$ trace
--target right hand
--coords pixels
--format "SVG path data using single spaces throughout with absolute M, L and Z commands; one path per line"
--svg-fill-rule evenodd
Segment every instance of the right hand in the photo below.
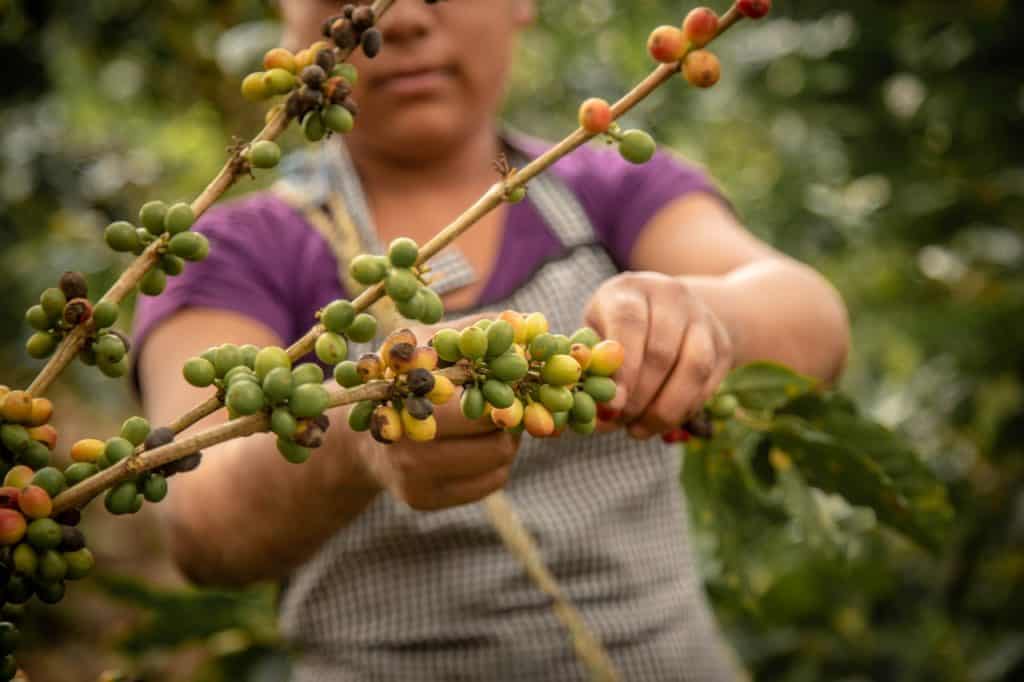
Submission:
M 412 508 L 421 511 L 432 511 L 476 502 L 505 486 L 521 439 L 498 429 L 487 416 L 474 422 L 461 415 L 458 391 L 447 404 L 434 407 L 438 430 L 436 441 L 420 443 L 405 439 L 390 445 L 380 444 L 367 434 L 354 434 L 354 449 L 369 478 Z M 479 315 L 444 323 L 436 327 L 412 327 L 421 344 L 425 344 L 437 328 L 445 327 L 461 329 L 486 316 Z

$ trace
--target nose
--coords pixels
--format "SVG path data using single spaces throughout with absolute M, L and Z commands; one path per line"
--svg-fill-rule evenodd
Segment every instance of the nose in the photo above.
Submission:
M 421 0 L 415 1 L 395 2 L 377 27 L 382 31 L 385 44 L 399 45 L 421 40 L 428 35 L 436 24 L 436 9 L 427 3 Z

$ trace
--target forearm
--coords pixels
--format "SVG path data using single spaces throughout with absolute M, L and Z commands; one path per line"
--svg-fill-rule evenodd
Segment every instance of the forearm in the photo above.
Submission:
M 328 413 L 333 423 L 321 448 L 303 465 L 290 464 L 278 454 L 273 435 L 261 434 L 223 444 L 208 452 L 200 469 L 175 479 L 165 513 L 172 554 L 189 579 L 205 584 L 236 585 L 260 580 L 281 578 L 311 556 L 328 538 L 359 515 L 378 494 L 378 487 L 368 479 L 360 464 L 351 440 L 363 434 L 353 434 L 345 423 L 347 408 L 339 408 Z
M 725 325 L 732 341 L 736 366 L 762 360 L 777 361 L 803 373 L 820 378 L 830 383 L 836 380 L 844 368 L 849 347 L 849 327 L 845 307 L 837 291 L 819 274 L 810 268 L 786 259 L 765 259 L 738 268 L 723 276 L 680 276 L 681 280 L 697 294 Z

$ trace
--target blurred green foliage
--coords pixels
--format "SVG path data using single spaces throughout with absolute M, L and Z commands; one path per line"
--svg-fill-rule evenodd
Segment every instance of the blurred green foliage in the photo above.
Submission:
M 935 556 L 878 525 L 875 513 L 808 484 L 807 477 L 755 443 L 690 451 L 684 477 L 705 578 L 722 625 L 758 680 L 1009 680 L 1024 674 L 1024 592 L 1024 157 L 1024 64 L 1020 52 L 1024 6 L 1008 0 L 926 1 L 778 0 L 771 20 L 728 34 L 717 48 L 725 70 L 718 88 L 698 93 L 681 86 L 662 89 L 630 115 L 629 123 L 649 127 L 661 142 L 709 168 L 753 231 L 829 275 L 849 304 L 856 346 L 843 385 L 865 412 L 907 435 L 928 468 L 948 484 L 957 523 Z M 277 36 L 273 14 L 260 0 L 142 2 L 138 0 L 0 1 L 0 57 L 8 74 L 0 115 L 0 363 L 5 383 L 24 383 L 36 365 L 24 356 L 22 312 L 67 267 L 86 270 L 97 286 L 110 282 L 123 263 L 100 246 L 99 231 L 110 219 L 132 216 L 145 198 L 177 199 L 193 195 L 217 170 L 232 136 L 254 132 L 263 114 L 237 96 L 238 77 Z M 574 125 L 576 102 L 590 95 L 614 98 L 651 67 L 642 45 L 651 26 L 680 20 L 680 3 L 666 0 L 539 0 L 538 26 L 526 36 L 509 100 L 508 119 L 520 129 L 554 139 Z M 69 379 L 92 394 L 129 405 L 125 389 L 78 371 Z M 162 603 L 139 599 L 150 610 Z

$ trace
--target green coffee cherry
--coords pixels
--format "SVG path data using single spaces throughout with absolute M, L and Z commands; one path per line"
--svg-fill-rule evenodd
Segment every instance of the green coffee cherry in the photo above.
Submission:
M 126 355 L 126 349 L 124 343 L 120 337 L 115 334 L 104 334 L 97 339 L 93 345 L 93 350 L 98 360 L 102 359 L 104 361 L 111 364 L 119 362 Z
M 94 305 L 92 318 L 96 329 L 103 329 L 111 327 L 117 320 L 119 313 L 119 308 L 117 304 L 110 301 L 103 301 L 101 300 Z
M 50 319 L 41 305 L 36 304 L 28 309 L 25 316 L 26 321 L 30 326 L 38 331 L 45 331 L 51 328 L 52 324 Z
M 492 357 L 500 356 L 510 349 L 514 341 L 515 330 L 512 325 L 506 320 L 497 320 L 487 327 L 487 356 Z
M 63 582 L 55 582 L 53 583 L 37 583 L 35 587 L 36 597 L 43 603 L 52 605 L 58 603 L 63 599 L 65 592 L 65 587 Z
M 52 548 L 43 552 L 39 559 L 39 563 L 35 573 L 37 577 L 41 582 L 52 583 L 59 582 L 65 578 L 68 568 L 68 563 L 61 553 Z
M 138 489 L 136 483 L 132 481 L 123 481 L 108 491 L 105 500 L 105 506 L 111 514 L 120 515 L 134 513 L 140 504 L 141 497 L 138 493 Z
M 165 221 L 168 210 L 168 206 L 165 202 L 156 200 L 148 202 L 141 207 L 139 214 L 139 221 L 144 228 L 150 233 L 155 236 L 159 236 L 165 231 Z
M 541 377 L 545 383 L 557 386 L 567 386 L 575 383 L 580 379 L 581 369 L 579 363 L 569 355 L 564 355 L 558 354 L 553 356 L 546 361 L 541 371 Z
M 344 62 L 335 65 L 330 71 L 330 77 L 342 77 L 349 85 L 354 86 L 358 83 L 358 70 L 352 63 Z
M 500 409 L 511 407 L 515 400 L 515 395 L 513 389 L 507 384 L 501 381 L 494 379 L 487 379 L 482 386 L 482 392 L 485 399 L 493 406 Z
M 584 327 L 575 331 L 570 338 L 570 343 L 573 344 L 581 343 L 591 348 L 601 341 L 601 338 L 596 331 L 589 327 Z
M 98 468 L 95 464 L 88 462 L 76 462 L 69 465 L 64 471 L 64 476 L 68 486 L 73 486 L 98 473 Z
M 159 267 L 163 270 L 166 275 L 174 277 L 180 275 L 184 270 L 184 261 L 177 256 L 170 253 L 165 253 L 160 256 L 159 263 Z
M 407 301 L 415 295 L 420 287 L 420 283 L 417 277 L 408 268 L 393 268 L 386 278 L 385 288 L 387 295 L 397 302 Z
M 248 152 L 248 157 L 251 165 L 256 168 L 267 169 L 276 167 L 280 161 L 281 157 L 281 149 L 276 143 L 270 140 L 263 140 L 253 143 Z
M 315 352 L 317 357 L 325 364 L 330 365 L 334 365 L 346 359 L 348 354 L 348 349 L 347 344 L 344 338 L 338 334 L 329 331 L 320 335 L 315 342 Z
M 623 133 L 619 142 L 619 151 L 621 156 L 626 160 L 635 164 L 643 164 L 648 162 L 654 155 L 656 148 L 656 144 L 653 138 L 647 132 L 640 130 L 628 130 Z
M 50 461 L 50 452 L 46 445 L 37 441 L 30 441 L 24 450 L 19 454 L 19 462 L 33 469 L 40 469 L 46 467 Z
M 460 403 L 460 407 L 463 414 L 467 419 L 474 420 L 480 419 L 483 416 L 485 408 L 485 400 L 482 391 L 475 386 L 468 386 L 464 388 Z
M 560 386 L 554 386 L 547 384 L 542 384 L 539 390 L 539 398 L 542 404 L 552 413 L 569 411 L 572 407 L 574 403 L 573 393 L 567 388 Z
M 302 124 L 304 135 L 311 142 L 316 142 L 322 139 L 326 133 L 326 129 L 321 114 L 317 111 L 311 111 L 305 117 Z
M 115 251 L 122 252 L 133 252 L 140 247 L 140 242 L 134 225 L 125 221 L 117 221 L 107 226 L 104 233 L 104 239 L 108 246 Z
M 234 367 L 225 374 L 223 378 L 223 382 L 227 388 L 237 382 L 244 381 L 248 381 L 252 383 L 260 383 L 254 371 L 243 364 Z
M 396 306 L 397 310 L 404 318 L 412 320 L 418 320 L 423 314 L 425 310 L 425 304 L 421 293 L 424 289 L 420 287 L 412 298 L 405 301 L 397 301 Z
M 359 283 L 367 286 L 375 284 L 383 280 L 387 274 L 389 261 L 384 257 L 365 254 L 361 254 L 352 259 L 349 270 L 352 277 Z
M 40 297 L 40 304 L 46 314 L 50 320 L 56 322 L 62 318 L 64 308 L 67 302 L 65 295 L 59 288 L 51 287 L 43 291 Z
M 549 333 L 543 333 L 538 335 L 530 342 L 529 349 L 531 359 L 537 361 L 546 361 L 557 352 L 558 344 L 554 336 Z
M 270 371 L 276 368 L 284 368 L 290 370 L 292 366 L 292 362 L 287 352 L 282 348 L 274 346 L 269 346 L 260 350 L 256 355 L 254 361 L 254 369 L 258 378 L 262 381 Z
M 120 436 L 128 441 L 134 446 L 138 446 L 144 443 L 151 430 L 150 422 L 143 418 L 138 416 L 134 416 L 127 419 L 122 425 L 120 432 Z
M 11 653 L 17 649 L 21 640 L 21 635 L 19 630 L 13 623 L 7 622 L 0 622 L 0 653 L 5 654 Z
M 583 390 L 593 398 L 597 402 L 606 403 L 614 399 L 617 390 L 617 386 L 614 380 L 610 378 L 601 376 L 588 376 L 583 383 Z
M 12 558 L 15 571 L 23 575 L 30 576 L 34 575 L 38 567 L 39 560 L 39 556 L 31 544 L 26 542 L 20 544 L 15 547 L 12 553 Z
M 459 347 L 460 333 L 453 329 L 442 329 L 435 334 L 431 342 L 439 357 L 443 360 L 454 363 L 458 361 L 461 357 L 461 352 Z
M 171 206 L 167 211 L 164 222 L 164 230 L 170 234 L 175 235 L 187 231 L 192 227 L 195 221 L 195 216 L 191 207 L 188 203 L 180 202 Z
M 352 323 L 355 318 L 356 313 L 354 307 L 349 300 L 339 299 L 327 305 L 321 312 L 320 321 L 328 331 L 337 334 L 343 334 Z
M 41 488 L 47 492 L 51 498 L 54 498 L 66 489 L 67 485 L 63 475 L 59 470 L 53 467 L 46 467 L 39 470 L 33 475 L 32 484 Z
M 292 90 L 296 86 L 298 82 L 295 76 L 288 71 L 282 68 L 273 68 L 264 73 L 263 77 L 264 83 L 268 92 L 275 95 L 285 94 Z
M 321 384 L 324 380 L 324 374 L 320 366 L 314 363 L 302 363 L 292 371 L 294 384 L 297 386 L 304 384 Z
M 213 384 L 216 377 L 216 370 L 213 364 L 204 358 L 199 357 L 195 357 L 188 360 L 183 368 L 183 373 L 184 377 L 189 384 L 198 387 L 207 387 Z
M 47 357 L 53 353 L 59 342 L 58 338 L 54 335 L 48 332 L 41 331 L 32 334 L 26 343 L 26 350 L 30 357 L 37 359 L 42 359 Z
M 494 324 L 494 320 L 485 318 L 476 321 L 472 326 L 476 327 L 485 331 L 486 331 Z
M 556 432 L 568 426 L 569 421 L 569 413 L 564 411 L 562 412 L 552 412 L 552 418 Z
M 293 374 L 287 367 L 276 367 L 266 374 L 263 380 L 262 385 L 263 392 L 267 401 L 271 404 L 276 404 L 288 399 L 291 395 L 294 387 Z
M 26 577 L 15 574 L 10 577 L 5 589 L 5 600 L 10 604 L 23 604 L 31 598 L 33 593 L 31 585 Z
M 230 369 L 243 364 L 243 358 L 242 353 L 239 347 L 233 344 L 223 344 L 216 349 L 213 362 L 218 376 L 223 378 Z
M 163 270 L 157 267 L 153 267 L 145 274 L 139 284 L 139 289 L 141 293 L 149 296 L 157 296 L 163 292 L 166 287 L 166 275 Z
M 345 388 L 349 388 L 360 385 L 363 383 L 358 371 L 356 362 L 347 360 L 337 364 L 334 369 L 334 377 L 336 382 L 341 386 Z
M 114 437 L 107 440 L 105 445 L 104 454 L 107 460 L 111 464 L 115 464 L 120 461 L 129 457 L 133 454 L 135 447 L 132 442 L 122 437 Z
M 16 675 L 19 667 L 16 659 L 14 655 L 7 655 L 0 659 L 0 680 L 12 680 Z
M 25 536 L 29 544 L 37 550 L 43 551 L 57 548 L 60 544 L 62 536 L 62 532 L 58 523 L 52 519 L 48 518 L 37 519 L 29 523 Z
M 279 407 L 274 409 L 271 415 L 270 425 L 273 432 L 280 437 L 286 439 L 293 439 L 298 427 L 296 418 L 284 407 Z
M 737 408 L 739 407 L 739 401 L 733 394 L 722 394 L 715 397 L 710 404 L 710 411 L 715 418 L 722 419 L 729 419 L 733 417 Z
M 388 255 L 389 260 L 392 265 L 397 268 L 411 268 L 417 261 L 419 254 L 419 245 L 413 240 L 406 237 L 394 239 L 389 246 Z
M 30 442 L 30 438 L 25 427 L 20 425 L 7 423 L 0 426 L 0 439 L 7 450 L 13 453 L 19 452 L 25 449 Z
M 364 432 L 369 430 L 373 413 L 376 407 L 376 403 L 371 400 L 365 400 L 359 402 L 353 406 L 349 413 L 348 420 L 349 425 L 352 430 L 358 432 Z
M 562 355 L 569 355 L 571 351 L 571 344 L 570 340 L 567 336 L 560 334 L 553 335 L 556 346 L 555 354 Z
M 354 128 L 355 120 L 352 114 L 345 107 L 335 104 L 329 105 L 323 115 L 324 124 L 332 131 L 342 134 L 347 134 Z
M 177 234 L 172 237 L 168 244 L 168 249 L 171 254 L 177 257 L 188 260 L 194 260 L 203 248 L 202 240 L 206 238 L 196 232 L 186 231 Z
M 158 473 L 150 473 L 145 479 L 143 486 L 143 496 L 146 501 L 153 503 L 158 503 L 166 497 L 168 490 L 168 485 L 166 477 Z
M 594 399 L 586 391 L 576 391 L 574 394 L 574 399 L 570 414 L 574 422 L 583 424 L 591 422 L 596 418 L 597 410 Z
M 265 407 L 265 398 L 261 387 L 252 381 L 240 381 L 231 385 L 226 394 L 225 403 L 230 410 L 239 415 L 245 416 L 255 414 Z
M 64 557 L 68 563 L 67 580 L 77 580 L 88 576 L 91 572 L 95 564 L 94 558 L 91 552 L 88 548 L 83 548 L 77 551 L 64 553 Z
M 289 408 L 293 415 L 299 418 L 312 418 L 320 415 L 327 409 L 329 401 L 329 395 L 324 387 L 318 383 L 305 383 L 295 388 L 289 401 Z
M 491 359 L 488 364 L 491 371 L 492 376 L 501 381 L 508 383 L 518 381 L 526 376 L 529 369 L 529 365 L 525 358 L 514 352 L 509 352 L 496 358 Z
M 423 300 L 424 304 L 423 311 L 418 319 L 425 324 L 432 325 L 437 323 L 443 318 L 445 311 L 443 303 L 439 295 L 433 290 L 427 287 L 421 287 L 419 295 Z
M 375 318 L 371 315 L 367 313 L 360 313 L 355 318 L 353 322 L 346 331 L 346 334 L 351 341 L 358 343 L 363 343 L 371 341 L 376 335 L 377 331 L 377 323 Z
M 575 432 L 581 435 L 591 435 L 596 429 L 596 419 L 588 422 L 584 422 L 582 423 L 574 421 L 570 421 L 570 428 Z
M 464 328 L 459 336 L 459 340 L 458 344 L 461 355 L 474 360 L 483 358 L 486 354 L 488 346 L 487 333 L 482 329 L 475 326 Z
M 128 370 L 128 360 L 126 355 L 120 361 L 114 362 L 109 362 L 101 357 L 97 357 L 97 366 L 104 375 L 111 378 L 119 378 L 124 376 Z
M 279 451 L 286 460 L 291 463 L 300 464 L 305 462 L 310 458 L 312 451 L 292 441 L 281 438 L 277 438 L 277 447 Z

